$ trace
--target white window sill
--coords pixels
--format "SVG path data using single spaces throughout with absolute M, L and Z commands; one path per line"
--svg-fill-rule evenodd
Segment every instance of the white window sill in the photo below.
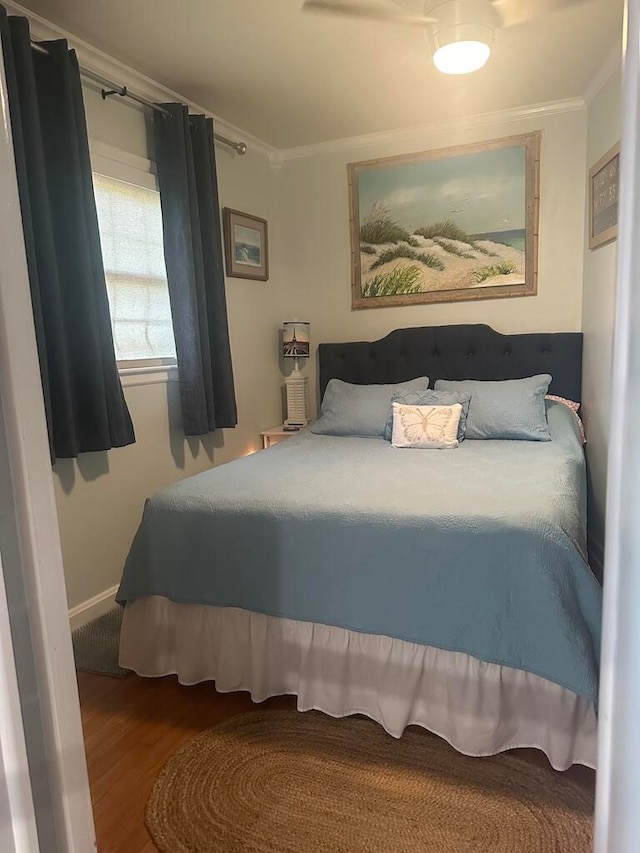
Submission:
M 118 368 L 122 386 L 126 388 L 134 386 L 164 383 L 178 380 L 178 370 L 176 364 L 153 364 L 149 365 L 142 362 L 129 367 L 126 362 L 118 362 Z

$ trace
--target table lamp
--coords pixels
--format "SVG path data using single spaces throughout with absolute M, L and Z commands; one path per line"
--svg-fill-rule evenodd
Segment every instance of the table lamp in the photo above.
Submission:
M 310 418 L 310 411 L 308 379 L 299 372 L 299 358 L 309 358 L 309 333 L 310 325 L 308 321 L 292 320 L 283 322 L 282 345 L 282 355 L 284 359 L 294 359 L 294 366 L 292 372 L 285 380 L 287 404 L 287 417 L 284 423 L 284 429 L 293 431 L 300 429 L 306 426 Z

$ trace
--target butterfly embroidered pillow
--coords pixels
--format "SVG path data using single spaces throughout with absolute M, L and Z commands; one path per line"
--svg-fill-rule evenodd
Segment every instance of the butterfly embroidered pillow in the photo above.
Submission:
M 459 442 L 463 441 L 465 436 L 466 422 L 471 399 L 471 395 L 460 392 L 454 392 L 427 390 L 421 392 L 409 389 L 397 393 L 392 397 L 392 401 L 407 405 L 434 406 L 450 405 L 456 403 L 460 403 L 462 407 L 457 436 Z M 393 425 L 393 407 L 390 408 L 384 436 L 387 441 L 391 441 Z
M 411 405 L 393 402 L 392 406 L 393 412 L 392 446 L 399 448 L 407 448 L 451 449 L 458 447 L 458 427 L 462 411 L 462 406 L 459 402 L 451 405 Z

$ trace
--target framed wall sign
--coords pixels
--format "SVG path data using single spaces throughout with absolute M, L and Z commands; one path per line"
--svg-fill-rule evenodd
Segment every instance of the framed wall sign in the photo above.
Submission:
M 349 164 L 352 276 L 352 307 L 357 309 L 442 302 L 535 295 L 537 291 L 540 135 L 539 131 L 476 144 Z
M 228 208 L 223 208 L 223 224 L 226 270 L 227 276 L 266 281 L 269 277 L 268 254 L 268 225 L 266 220 L 252 215 Z
M 619 142 L 605 154 L 591 169 L 589 175 L 589 248 L 594 249 L 616 239 L 618 232 L 618 199 L 619 177 L 620 145 Z

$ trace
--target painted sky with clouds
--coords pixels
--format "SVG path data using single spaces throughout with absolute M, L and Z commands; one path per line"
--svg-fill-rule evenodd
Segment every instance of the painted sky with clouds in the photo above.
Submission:
M 409 229 L 447 219 L 472 234 L 525 228 L 526 198 L 525 178 L 526 152 L 525 147 L 518 146 L 416 163 L 406 163 L 360 170 L 359 175 L 359 219 L 363 221 L 374 202 L 379 201 L 388 205 L 391 217 Z

